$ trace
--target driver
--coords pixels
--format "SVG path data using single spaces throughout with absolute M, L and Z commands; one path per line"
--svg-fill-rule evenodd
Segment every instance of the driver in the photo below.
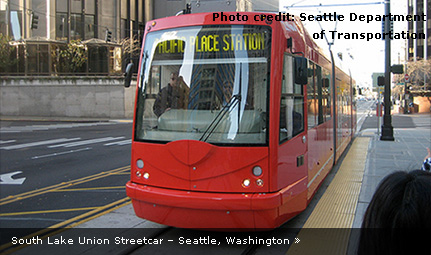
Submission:
M 179 76 L 178 72 L 172 72 L 171 75 L 170 81 L 167 86 L 160 90 L 156 98 L 155 102 L 153 106 L 153 111 L 156 116 L 159 117 L 165 112 L 171 109 L 186 109 L 188 102 L 188 98 L 189 88 L 185 83 L 182 76 Z

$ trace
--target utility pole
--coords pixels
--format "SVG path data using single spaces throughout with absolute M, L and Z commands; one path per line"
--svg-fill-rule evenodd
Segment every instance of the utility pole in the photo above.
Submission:
M 67 0 L 67 32 L 68 30 L 67 35 L 67 43 L 70 43 L 71 39 L 71 0 Z
M 384 31 L 385 35 L 385 69 L 384 104 L 384 115 L 383 119 L 382 132 L 380 140 L 390 141 L 394 141 L 393 132 L 392 120 L 391 115 L 391 99 L 390 101 L 391 93 L 391 40 L 389 36 L 391 22 L 388 17 L 385 21 Z M 390 0 L 385 0 L 385 13 L 389 18 L 390 10 Z

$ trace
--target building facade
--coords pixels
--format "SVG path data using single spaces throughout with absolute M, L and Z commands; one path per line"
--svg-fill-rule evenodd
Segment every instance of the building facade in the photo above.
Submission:
M 408 53 L 408 59 L 411 60 L 426 59 L 430 59 L 431 51 L 431 0 L 407 0 L 408 2 L 407 6 L 408 6 L 407 14 L 413 15 L 417 15 L 426 14 L 426 20 L 424 21 L 408 22 L 408 31 L 411 33 L 422 33 L 426 34 L 425 39 L 408 39 L 407 45 Z
M 251 0 L 152 0 L 0 0 L 0 37 L 7 40 L 12 49 L 6 53 L 11 60 L 4 66 L 0 66 L 0 72 L 12 75 L 67 75 L 71 74 L 92 75 L 120 75 L 128 62 L 135 62 L 135 69 L 138 65 L 139 55 L 146 21 L 153 19 L 175 15 L 185 8 L 186 4 L 190 2 L 192 12 L 239 11 L 278 11 L 278 0 L 261 1 Z
M 11 57 L 17 56 L 12 66 L 7 68 L 6 73 L 15 73 L 29 75 L 39 74 L 44 75 L 75 73 L 88 74 L 120 74 L 125 63 L 132 61 L 137 61 L 138 57 L 123 49 L 130 44 L 126 39 L 133 38 L 132 42 L 139 48 L 143 33 L 144 24 L 151 16 L 150 7 L 152 1 L 129 0 L 0 0 L 0 34 L 8 39 L 15 49 Z M 85 49 L 82 56 L 84 64 L 70 67 L 64 67 L 64 56 L 68 51 L 74 53 L 79 52 L 80 47 Z M 73 49 L 67 47 L 72 41 L 75 45 Z

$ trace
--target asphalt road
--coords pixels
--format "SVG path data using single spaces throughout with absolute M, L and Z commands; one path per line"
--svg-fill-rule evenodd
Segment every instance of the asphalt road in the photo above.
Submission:
M 129 178 L 132 124 L 121 122 L 68 122 L 0 121 L 0 228 L 31 228 L 64 227 L 84 219 L 83 214 L 91 215 L 109 208 L 112 203 L 116 204 L 120 201 L 126 202 L 125 185 Z

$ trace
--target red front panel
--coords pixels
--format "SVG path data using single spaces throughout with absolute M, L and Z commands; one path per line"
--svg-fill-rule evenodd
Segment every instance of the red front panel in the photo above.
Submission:
M 220 147 L 199 141 L 189 140 L 181 140 L 164 144 L 155 144 L 134 142 L 132 148 L 132 182 L 158 187 L 163 187 L 173 189 L 199 191 L 222 192 L 268 192 L 268 148 L 264 147 Z M 263 174 L 257 177 L 252 174 L 252 167 L 259 166 L 263 169 Z M 139 170 L 135 163 L 139 159 L 143 160 L 145 166 Z M 244 179 L 249 179 L 251 183 L 249 187 L 242 186 Z M 263 180 L 263 185 L 259 186 L 256 183 L 257 179 Z M 135 172 L 140 171 L 140 178 Z M 143 178 L 146 173 L 149 179 Z
M 304 186 L 302 181 L 297 185 L 293 185 L 294 188 L 288 187 L 279 192 L 271 193 L 257 193 L 253 194 L 241 193 L 224 193 L 192 192 L 146 186 L 136 184 L 131 182 L 127 183 L 127 195 L 132 198 L 134 209 L 137 216 L 159 223 L 177 227 L 234 230 L 240 230 L 242 231 L 277 227 L 300 212 L 293 206 L 298 203 L 297 199 L 305 200 L 305 190 L 301 193 L 297 193 L 297 187 Z

